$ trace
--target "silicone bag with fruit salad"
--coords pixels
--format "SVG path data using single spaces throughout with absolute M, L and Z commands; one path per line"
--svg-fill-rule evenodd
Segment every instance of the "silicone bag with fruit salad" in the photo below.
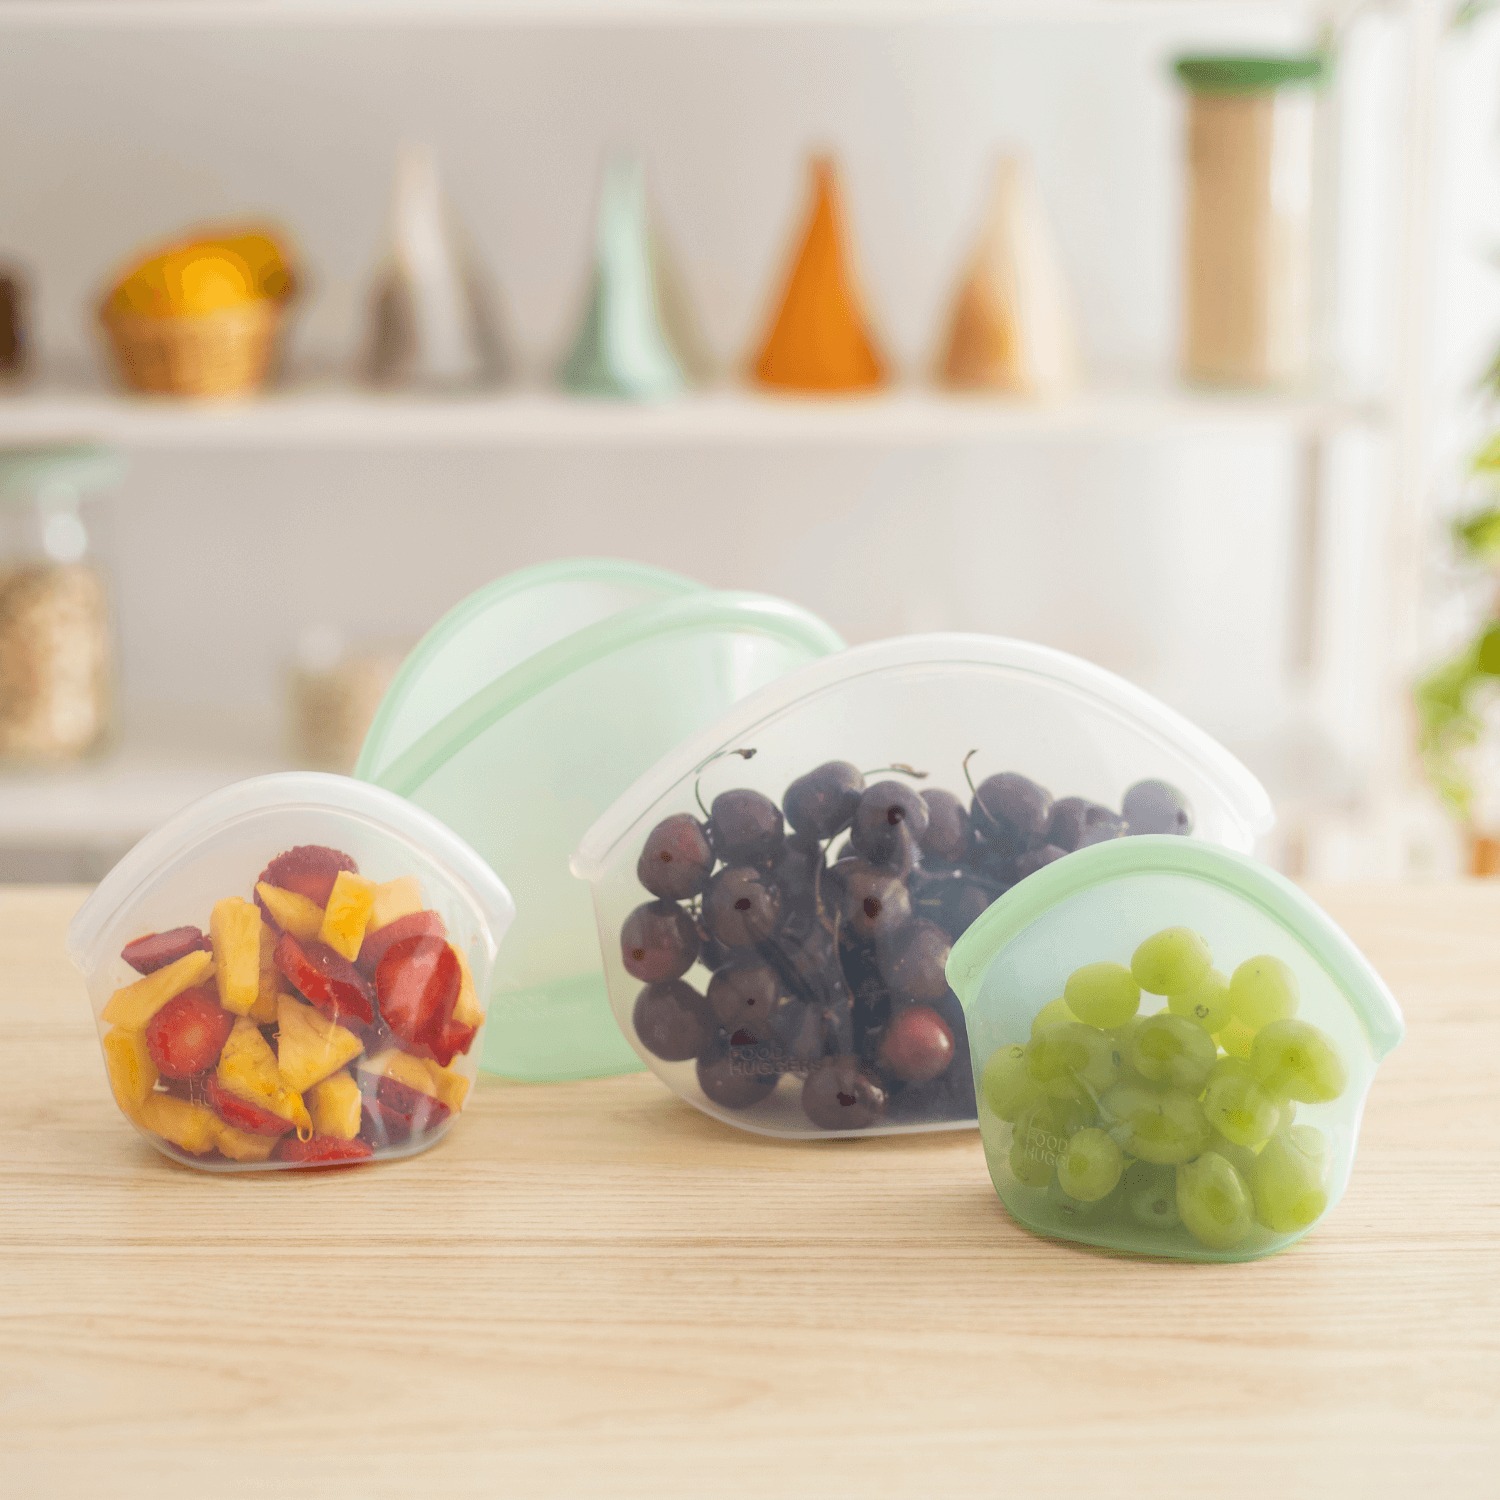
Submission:
M 649 772 L 589 831 L 572 859 L 575 873 L 591 883 L 613 1014 L 633 1049 L 673 1089 L 705 1112 L 753 1132 L 804 1137 L 973 1127 L 976 1111 L 962 1011 L 944 976 L 950 945 L 997 897 L 1076 848 L 1163 831 L 1246 849 L 1272 819 L 1263 789 L 1223 748 L 1145 693 L 1080 659 L 1024 643 L 977 635 L 926 635 L 871 644 L 811 664 L 747 698 Z
M 1017 1221 L 1039 1232 L 1117 1249 L 1197 1260 L 1249 1260 L 1275 1252 L 1304 1235 L 1338 1203 L 1352 1167 L 1363 1105 L 1379 1061 L 1403 1038 L 1403 1020 L 1387 989 L 1346 936 L 1305 894 L 1274 872 L 1236 853 L 1184 840 L 1154 837 L 1087 847 L 1053 864 L 994 904 L 951 951 L 947 974 L 966 1011 L 984 1151 L 998 1195 Z
M 496 869 L 516 896 L 520 915 L 497 965 L 482 1065 L 490 1071 L 528 1080 L 554 1080 L 632 1071 L 640 1066 L 611 1017 L 586 892 L 570 878 L 567 859 L 581 834 L 631 782 L 670 749 L 743 696 L 843 644 L 822 621 L 791 604 L 757 595 L 714 592 L 636 564 L 583 559 L 529 570 L 499 580 L 460 605 L 420 644 L 393 685 L 368 736 L 355 773 L 414 801 L 462 833 Z
M 290 772 L 237 783 L 193 804 L 141 841 L 98 886 L 68 928 L 67 952 L 87 981 L 112 1091 L 123 1114 L 163 1154 L 199 1168 L 228 1171 L 324 1166 L 413 1154 L 440 1140 L 463 1109 L 476 1071 L 492 965 L 515 911 L 510 896 L 488 865 L 450 829 L 402 799 L 351 778 Z

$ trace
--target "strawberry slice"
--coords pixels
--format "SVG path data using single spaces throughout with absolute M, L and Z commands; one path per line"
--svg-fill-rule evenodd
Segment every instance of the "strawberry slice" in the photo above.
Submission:
M 326 1165 L 345 1164 L 368 1160 L 373 1154 L 373 1148 L 368 1141 L 358 1138 L 348 1140 L 322 1135 L 314 1135 L 305 1142 L 291 1134 L 277 1143 L 271 1154 L 278 1160 L 306 1165 Z
M 460 992 L 461 972 L 457 956 L 449 944 L 440 937 L 418 935 L 404 938 L 389 946 L 376 969 L 375 984 L 381 1014 L 391 1031 L 410 1050 L 428 1056 L 443 1044 Z
M 273 859 L 257 879 L 257 884 L 264 883 L 303 895 L 319 906 L 326 906 L 338 874 L 342 871 L 357 874 L 359 870 L 354 860 L 344 852 L 324 846 L 296 846 Z M 262 904 L 263 914 L 269 917 Z
M 373 978 L 380 961 L 393 943 L 412 936 L 445 937 L 446 927 L 440 913 L 430 910 L 423 910 L 397 919 L 365 937 L 355 961 L 362 974 Z
M 435 1128 L 448 1118 L 451 1112 L 441 1101 L 393 1078 L 380 1077 L 373 1089 L 364 1084 L 364 1115 L 361 1136 L 377 1146 L 395 1145 Z
M 463 1025 L 456 1020 L 450 1020 L 439 1039 L 430 1044 L 432 1057 L 441 1066 L 448 1067 L 455 1055 L 467 1054 L 477 1034 L 477 1028 Z
M 350 962 L 324 944 L 315 942 L 301 943 L 289 933 L 283 933 L 272 955 L 276 968 L 308 1001 L 334 1020 L 352 1018 L 367 1025 L 375 1021 L 374 997 L 369 983 Z
M 205 1102 L 227 1123 L 245 1132 L 267 1136 L 282 1136 L 293 1128 L 292 1122 L 259 1105 L 243 1099 L 223 1087 L 216 1076 L 210 1076 L 205 1082 Z
M 148 975 L 194 951 L 211 951 L 211 943 L 201 930 L 193 926 L 183 926 L 164 932 L 146 934 L 126 944 L 121 951 L 121 958 L 141 975 Z
M 182 1079 L 201 1073 L 216 1063 L 235 1020 L 234 1016 L 220 1007 L 207 990 L 199 987 L 186 990 L 165 1003 L 152 1017 L 144 1030 L 148 1049 L 160 1073 L 167 1078 Z

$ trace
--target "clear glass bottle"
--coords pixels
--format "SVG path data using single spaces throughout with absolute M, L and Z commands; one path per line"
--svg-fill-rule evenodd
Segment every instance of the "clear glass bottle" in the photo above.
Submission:
M 98 558 L 81 505 L 83 492 L 114 480 L 122 470 L 119 460 L 106 450 L 85 444 L 0 450 L 0 764 L 46 764 L 76 759 L 105 748 L 113 735 L 115 707 L 115 633 L 108 577 Z

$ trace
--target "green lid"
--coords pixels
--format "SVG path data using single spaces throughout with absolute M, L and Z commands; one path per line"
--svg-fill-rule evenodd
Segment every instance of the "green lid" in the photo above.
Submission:
M 1174 69 L 1180 81 L 1191 91 L 1204 93 L 1250 93 L 1270 91 L 1288 85 L 1318 83 L 1327 73 L 1326 58 L 1315 53 L 1289 56 L 1216 54 L 1185 55 L 1176 59 Z

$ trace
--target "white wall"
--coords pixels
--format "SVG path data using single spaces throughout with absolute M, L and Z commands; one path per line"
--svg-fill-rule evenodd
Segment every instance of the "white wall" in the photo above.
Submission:
M 1239 6 L 1230 31 L 1207 15 L 1191 35 L 1159 23 L 572 30 L 477 28 L 5 32 L 0 50 L 0 253 L 31 268 L 38 282 L 38 338 L 55 370 L 94 364 L 86 306 L 115 263 L 140 243 L 213 215 L 274 214 L 296 230 L 314 285 L 294 335 L 293 367 L 345 366 L 360 340 L 366 280 L 378 247 L 393 152 L 407 138 L 433 145 L 534 378 L 546 371 L 569 332 L 584 277 L 591 205 L 602 150 L 615 141 L 639 146 L 711 347 L 732 369 L 757 335 L 804 197 L 803 152 L 829 142 L 840 154 L 871 304 L 898 361 L 913 379 L 923 371 L 999 145 L 1031 152 L 1081 310 L 1093 370 L 1169 377 L 1176 347 L 1181 109 L 1166 63 L 1176 49 L 1304 41 L 1291 7 L 1257 18 Z M 1189 440 L 1007 443 L 923 454 L 829 448 L 141 454 L 118 495 L 114 518 L 127 690 L 137 700 L 276 713 L 280 667 L 301 627 L 328 619 L 378 638 L 412 638 L 466 592 L 510 567 L 573 552 L 614 552 L 677 568 L 717 584 L 783 592 L 821 611 L 852 640 L 940 625 L 1005 631 L 1080 651 L 1132 676 L 1226 736 L 1267 773 L 1292 777 L 1276 739 L 1287 716 L 1297 451 L 1278 437 L 1208 433 Z M 1350 303 L 1344 308 L 1343 343 L 1366 373 L 1388 353 L 1392 111 L 1390 31 L 1373 21 L 1346 62 Z M 1365 557 L 1379 497 L 1341 500 L 1349 556 Z

